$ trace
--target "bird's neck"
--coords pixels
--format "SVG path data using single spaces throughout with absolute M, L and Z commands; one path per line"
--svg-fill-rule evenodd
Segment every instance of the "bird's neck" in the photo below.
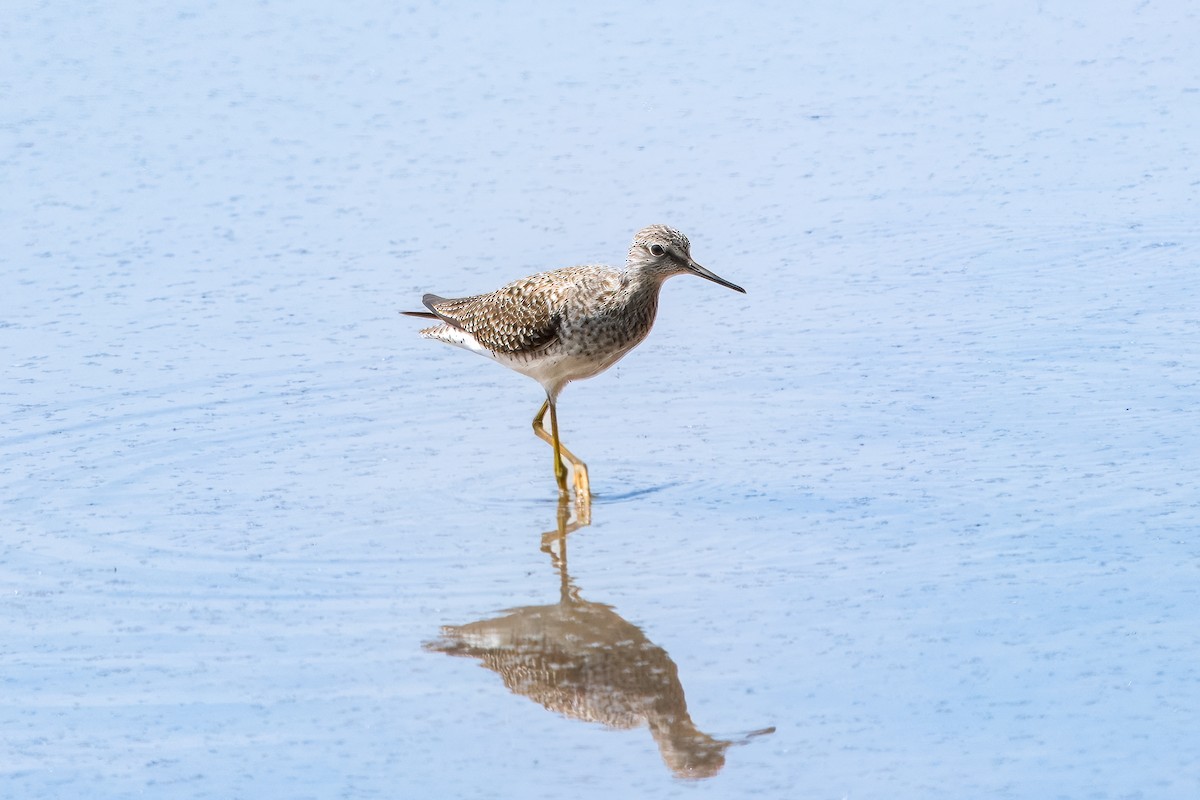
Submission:
M 643 270 L 628 269 L 623 280 L 623 290 L 632 297 L 650 298 L 653 302 L 657 301 L 658 294 L 667 275 Z
M 647 323 L 652 325 L 657 309 L 659 293 L 663 280 L 660 276 L 636 272 L 629 272 L 623 282 L 621 293 L 625 297 L 620 305 L 642 309 L 647 316 Z

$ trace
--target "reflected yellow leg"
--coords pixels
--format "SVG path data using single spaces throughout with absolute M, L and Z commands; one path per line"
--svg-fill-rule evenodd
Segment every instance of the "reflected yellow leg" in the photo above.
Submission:
M 575 516 L 571 517 L 571 507 L 568 497 L 560 495 L 557 512 L 557 527 L 542 534 L 541 543 L 541 550 L 549 555 L 553 564 L 562 571 L 562 581 L 563 601 L 567 599 L 570 588 L 568 575 L 566 571 L 567 543 L 567 536 L 577 530 L 590 525 L 590 502 L 584 500 L 576 503 Z M 555 552 L 556 542 L 559 550 Z
M 590 483 L 586 465 L 564 446 L 559 438 L 555 405 L 548 397 L 533 420 L 533 428 L 535 435 L 553 446 L 554 452 L 554 466 L 555 476 L 561 495 L 567 496 L 566 478 L 567 470 L 563 462 L 564 457 L 571 465 L 573 482 L 578 500 L 582 503 L 590 502 Z M 544 419 L 547 409 L 550 413 L 551 431 L 547 432 L 544 426 Z

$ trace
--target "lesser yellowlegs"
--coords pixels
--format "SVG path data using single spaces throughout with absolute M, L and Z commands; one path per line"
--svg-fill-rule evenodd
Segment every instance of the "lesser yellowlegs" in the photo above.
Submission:
M 564 458 L 572 465 L 572 478 L 579 501 L 590 499 L 590 487 L 586 465 L 562 445 L 558 433 L 556 399 L 568 382 L 591 377 L 609 368 L 647 336 L 654 322 L 661 285 L 669 276 L 692 273 L 742 293 L 746 291 L 696 263 L 691 257 L 689 240 L 681 232 L 664 225 L 653 225 L 636 232 L 623 269 L 601 265 L 574 266 L 536 274 L 486 294 L 452 300 L 427 293 L 422 300 L 428 312 L 401 312 L 407 315 L 438 320 L 439 324 L 421 331 L 422 336 L 471 350 L 540 382 L 548 397 L 533 420 L 534 433 L 553 447 L 555 476 L 561 495 L 568 495 Z M 549 410 L 550 432 L 543 424 Z

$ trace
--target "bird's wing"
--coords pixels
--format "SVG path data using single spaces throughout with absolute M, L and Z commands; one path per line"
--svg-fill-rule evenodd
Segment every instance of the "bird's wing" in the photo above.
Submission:
M 524 279 L 490 293 L 465 298 L 449 299 L 430 294 L 423 296 L 423 303 L 445 323 L 470 333 L 481 345 L 494 352 L 513 354 L 539 351 L 549 346 L 558 339 L 560 319 L 553 306 L 553 297 L 544 284 L 531 279 Z

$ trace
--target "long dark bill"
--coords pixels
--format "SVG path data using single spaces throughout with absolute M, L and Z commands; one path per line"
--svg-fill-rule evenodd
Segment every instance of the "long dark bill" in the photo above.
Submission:
M 714 273 L 693 261 L 688 264 L 689 269 L 696 274 L 711 281 L 741 293 L 745 294 L 746 290 L 739 286 L 718 276 Z

